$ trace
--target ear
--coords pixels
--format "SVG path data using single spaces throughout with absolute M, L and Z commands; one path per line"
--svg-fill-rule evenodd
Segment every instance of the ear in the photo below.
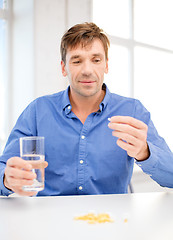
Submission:
M 108 59 L 106 61 L 105 72 L 107 75 L 108 71 Z
M 67 75 L 67 71 L 66 73 L 65 65 L 63 61 L 61 61 L 61 66 L 62 74 L 65 78 Z

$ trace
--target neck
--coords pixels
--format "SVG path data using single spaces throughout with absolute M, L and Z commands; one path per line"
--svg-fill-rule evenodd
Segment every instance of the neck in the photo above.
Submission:
M 96 95 L 88 97 L 78 96 L 74 94 L 70 91 L 69 93 L 69 97 L 71 104 L 73 113 L 80 119 L 83 124 L 88 116 L 89 115 L 94 112 L 98 111 L 99 110 L 99 106 L 103 99 L 105 95 L 105 91 L 103 90 L 102 90 Z

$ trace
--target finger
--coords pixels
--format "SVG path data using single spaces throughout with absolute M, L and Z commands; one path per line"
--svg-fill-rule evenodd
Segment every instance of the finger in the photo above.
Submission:
M 133 137 L 140 138 L 141 136 L 141 134 L 143 130 L 139 129 L 137 129 L 131 126 L 126 124 L 116 123 L 109 123 L 108 125 L 110 129 L 114 130 L 118 132 L 122 132 L 127 133 L 130 135 L 135 136 Z
M 36 191 L 29 191 L 31 192 L 27 191 L 22 190 L 24 189 L 17 189 L 19 188 L 13 190 L 13 191 L 21 196 L 32 196 L 37 195 L 38 192 Z
M 44 161 L 44 168 L 47 168 L 48 164 L 48 162 L 46 161 Z
M 112 135 L 123 140 L 123 141 L 127 141 L 126 142 L 131 144 L 132 145 L 137 146 L 138 145 L 138 141 L 140 141 L 140 140 L 133 136 L 127 133 L 115 131 L 114 132 L 113 130 Z
M 31 164 L 33 169 L 47 168 L 46 167 L 48 166 L 48 162 L 40 160 L 36 160 L 38 161 L 30 161 L 30 165 Z
M 31 185 L 34 183 L 33 180 L 18 179 L 12 178 L 14 177 L 10 177 L 8 180 L 9 184 L 10 184 L 11 188 L 18 188 L 22 189 L 22 186 L 28 185 L 26 186 Z
M 14 157 L 10 158 L 7 162 L 7 166 L 12 167 L 23 169 L 27 170 L 31 170 L 32 169 L 32 165 L 27 161 L 22 159 L 23 158 L 17 157 Z
M 146 129 L 147 127 L 147 125 L 143 122 L 139 120 L 129 116 L 114 116 L 110 118 L 110 122 L 113 123 L 121 123 L 130 125 L 138 129 L 144 129 L 142 128 Z
M 5 185 L 7 188 L 12 189 L 10 190 L 20 195 L 27 196 L 32 196 L 37 194 L 38 193 L 34 191 L 33 193 L 33 191 L 29 192 L 23 190 L 22 187 L 26 185 L 31 185 L 33 184 L 33 180 L 28 180 L 16 179 L 12 177 L 9 177 L 8 180 L 8 185 Z
M 32 180 L 36 178 L 36 173 L 31 172 L 33 171 L 28 171 L 12 167 L 7 167 L 5 171 L 6 176 L 9 177 L 13 177 L 17 179 L 25 179 Z
M 134 146 L 128 143 L 123 141 L 123 140 L 119 138 L 117 141 L 117 145 L 124 150 L 127 151 L 127 154 L 132 157 L 134 157 L 136 153 L 136 151 L 134 150 L 136 150 Z
M 124 150 L 128 152 L 126 153 L 131 157 L 135 158 L 139 160 L 144 160 L 148 158 L 149 154 L 149 152 L 147 151 L 143 152 L 141 156 L 141 151 L 139 151 L 139 149 L 132 145 L 123 141 L 122 139 L 118 139 L 117 141 L 117 145 Z

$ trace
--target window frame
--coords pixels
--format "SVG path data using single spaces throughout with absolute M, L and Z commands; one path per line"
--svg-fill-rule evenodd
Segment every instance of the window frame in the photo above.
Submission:
M 12 83 L 11 79 L 12 73 L 12 49 L 11 50 L 12 43 L 11 45 L 12 39 L 12 0 L 4 0 L 4 9 L 0 8 L 0 19 L 5 20 L 7 24 L 6 36 L 7 44 L 6 42 L 5 59 L 5 90 L 5 99 L 4 99 L 6 104 L 5 111 L 5 117 L 4 115 L 5 121 L 4 130 L 5 136 L 1 137 L 0 138 L 0 153 L 1 153 L 4 147 L 7 140 L 8 135 L 10 130 L 10 122 L 12 109 L 11 109 L 12 93 Z
M 127 49 L 129 53 L 129 72 L 130 90 L 130 97 L 134 97 L 134 72 L 135 70 L 134 61 L 135 55 L 134 57 L 135 47 L 143 47 L 154 50 L 162 51 L 166 53 L 170 53 L 173 54 L 173 50 L 145 43 L 144 43 L 140 41 L 136 41 L 134 37 L 134 24 L 135 26 L 134 19 L 134 1 L 136 0 L 129 0 L 129 24 L 130 28 L 129 32 L 130 34 L 128 39 L 126 38 L 120 37 L 113 35 L 109 35 L 108 33 L 109 40 L 110 38 L 110 43 L 114 45 L 118 45 L 127 48 Z M 93 18 L 93 4 L 92 6 L 92 20 Z M 93 3 L 94 0 L 91 2 Z

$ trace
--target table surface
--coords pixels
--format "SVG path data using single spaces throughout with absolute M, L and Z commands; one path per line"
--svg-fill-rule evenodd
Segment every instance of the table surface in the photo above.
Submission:
M 126 194 L 106 195 L 84 196 L 72 196 L 40 197 L 8 197 L 0 198 L 0 239 L 5 240 L 59 240 L 81 239 L 102 240 L 110 240 L 121 239 L 125 240 L 129 239 L 138 240 L 156 240 L 173 240 L 173 193 L 163 192 L 165 193 L 146 193 Z M 87 222 L 74 220 L 75 215 L 76 216 L 84 215 L 91 212 L 96 214 L 101 213 L 108 213 L 114 221 L 113 223 L 106 223 L 88 224 Z M 127 222 L 123 221 L 127 218 Z

